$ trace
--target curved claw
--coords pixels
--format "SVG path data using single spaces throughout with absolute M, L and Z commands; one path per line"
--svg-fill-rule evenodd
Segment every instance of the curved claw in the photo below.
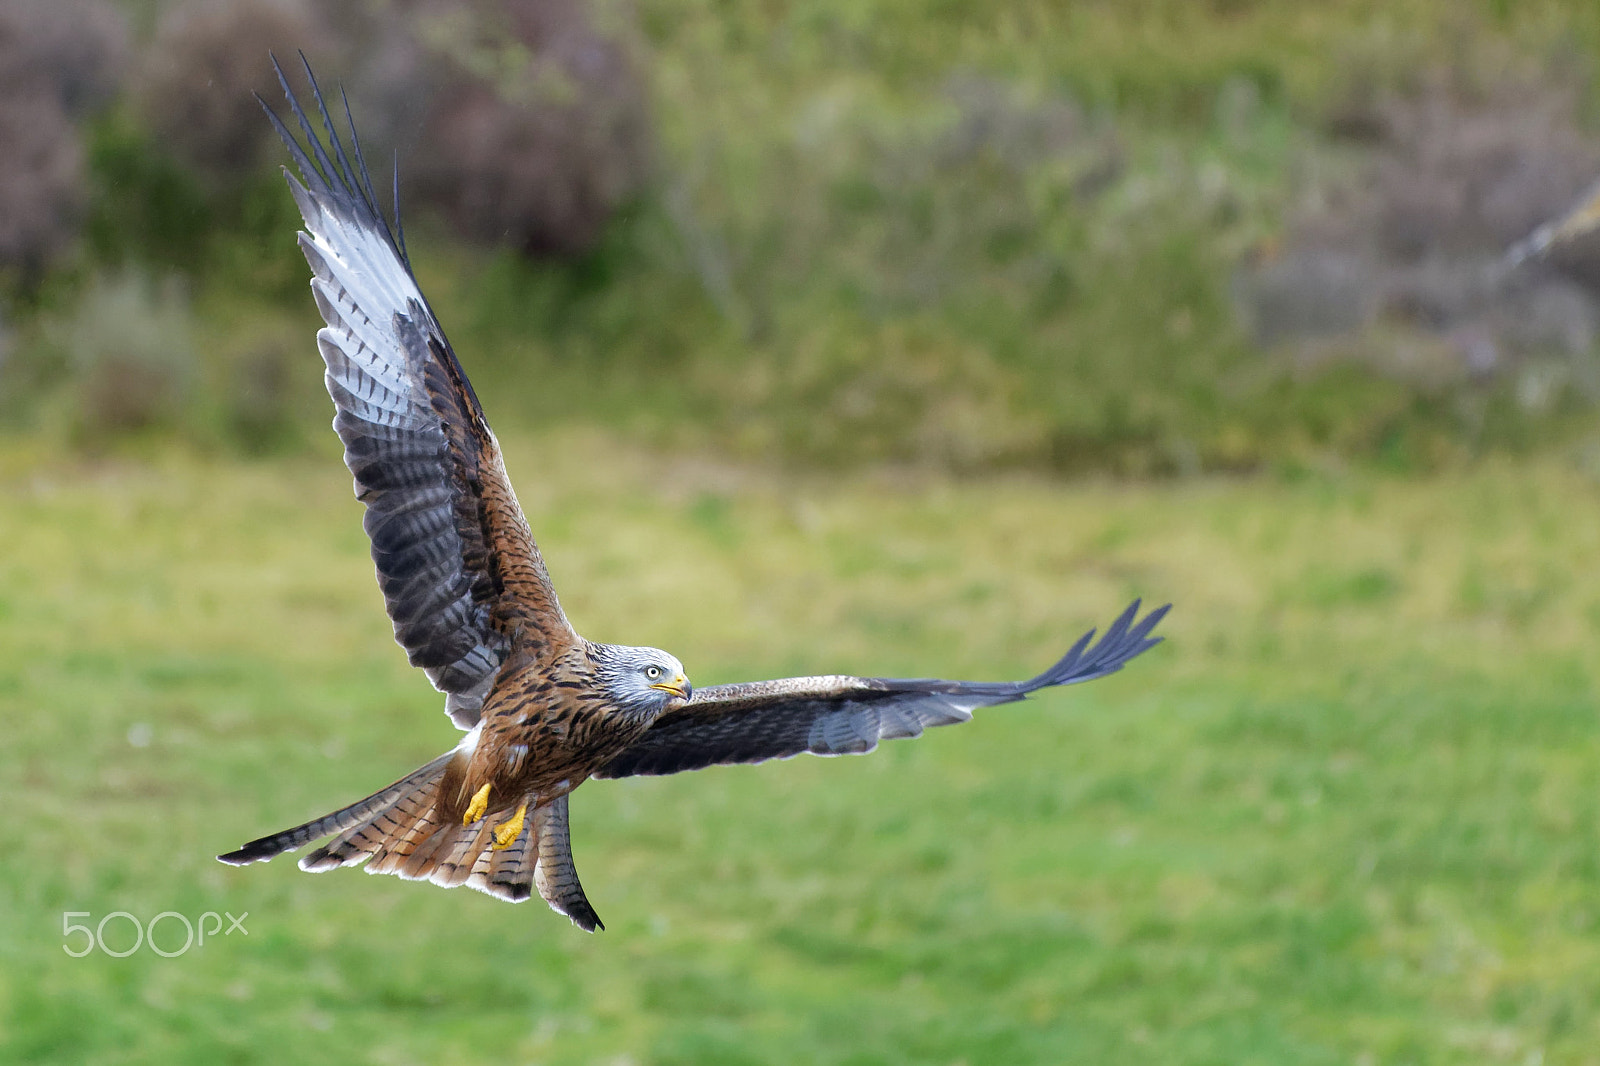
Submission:
M 492 846 L 494 850 L 503 850 L 510 847 L 521 833 L 524 827 L 527 804 L 523 802 L 511 819 L 495 828 L 493 832 L 494 842 Z
M 490 784 L 486 783 L 473 796 L 463 815 L 462 825 L 469 825 L 483 817 L 487 809 Z

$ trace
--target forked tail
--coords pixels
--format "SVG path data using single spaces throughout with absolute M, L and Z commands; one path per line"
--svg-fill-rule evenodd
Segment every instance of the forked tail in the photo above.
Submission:
M 506 848 L 492 848 L 494 827 L 501 819 L 492 815 L 462 826 L 458 783 L 462 767 L 454 750 L 436 759 L 367 798 L 306 823 L 250 842 L 217 858 L 237 866 L 268 859 L 334 833 L 334 839 L 300 858 L 302 870 L 318 872 L 366 861 L 368 873 L 394 874 L 409 880 L 427 880 L 446 888 L 466 885 L 514 903 L 529 899 L 535 886 L 551 907 L 588 931 L 604 927 L 582 890 L 570 852 L 567 799 L 565 794 L 533 806 L 518 836 Z

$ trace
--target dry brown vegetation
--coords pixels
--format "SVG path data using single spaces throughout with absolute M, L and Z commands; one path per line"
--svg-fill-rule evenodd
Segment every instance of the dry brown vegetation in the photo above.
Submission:
M 116 9 L 96 0 L 9 0 L 0 10 L 0 146 L 0 267 L 9 268 L 27 287 L 36 284 L 45 268 L 72 247 L 86 197 L 83 146 L 74 119 L 103 104 L 117 87 L 126 58 L 127 31 Z
M 269 51 L 292 63 L 298 49 L 315 59 L 328 59 L 330 32 L 317 12 L 323 7 L 301 0 L 201 0 L 168 6 L 140 65 L 134 95 L 141 119 L 167 152 L 215 191 L 257 178 L 279 160 L 277 138 L 263 120 L 252 92 L 272 101 L 281 96 L 267 57 Z
M 1330 127 L 1357 161 L 1355 177 L 1308 183 L 1303 203 L 1282 239 L 1260 250 L 1241 280 L 1245 314 L 1257 341 L 1265 346 L 1288 345 L 1302 364 L 1354 358 L 1382 373 L 1430 389 L 1521 374 L 1520 398 L 1532 406 L 1554 403 L 1567 385 L 1596 395 L 1594 352 L 1600 333 L 1600 289 L 1582 281 L 1589 251 L 1565 249 L 1562 263 L 1528 262 L 1509 267 L 1506 250 L 1542 223 L 1563 214 L 1600 175 L 1600 141 L 1583 117 L 1584 83 L 1577 76 L 1504 75 L 1484 85 L 1461 70 L 1436 70 L 1408 90 L 1348 101 L 1333 111 Z
M 509 0 L 468 4 L 411 0 L 367 7 L 329 7 L 298 0 L 215 0 L 169 6 L 141 69 L 137 93 L 142 119 L 180 161 L 217 190 L 259 174 L 278 156 L 271 130 L 260 121 L 251 91 L 273 102 L 282 97 L 265 59 L 269 49 L 285 61 L 298 82 L 294 53 L 303 49 L 331 83 L 349 83 L 373 160 L 404 148 L 410 200 L 441 212 L 456 233 L 478 243 L 510 246 L 531 255 L 579 255 L 592 249 L 615 210 L 642 190 L 650 156 L 650 129 L 636 47 L 623 22 L 580 0 Z
M 412 165 L 420 198 L 441 210 L 460 233 L 483 244 L 505 244 L 530 255 L 578 255 L 592 250 L 615 211 L 643 190 L 651 153 L 650 123 L 634 43 L 621 28 L 601 29 L 595 5 L 576 0 L 514 0 L 498 3 L 418 3 L 410 14 L 427 63 L 432 64 L 438 92 L 421 130 L 429 147 Z

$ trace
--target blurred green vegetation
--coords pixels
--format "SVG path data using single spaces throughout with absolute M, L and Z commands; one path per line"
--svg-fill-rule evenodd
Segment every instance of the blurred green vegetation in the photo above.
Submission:
M 1006 468 L 1147 475 L 1299 468 L 1355 459 L 1410 470 L 1440 469 L 1491 450 L 1523 451 L 1581 436 L 1593 418 L 1593 398 L 1572 386 L 1530 407 L 1510 376 L 1441 388 L 1398 378 L 1357 360 L 1306 366 L 1258 347 L 1241 324 L 1232 282 L 1241 259 L 1280 235 L 1305 174 L 1352 168 L 1352 149 L 1327 132 L 1351 97 L 1403 91 L 1440 68 L 1467 82 L 1549 70 L 1585 81 L 1600 47 L 1600 16 L 1592 3 L 1372 2 L 898 3 L 636 4 L 633 17 L 661 150 L 648 191 L 613 220 L 597 248 L 576 260 L 542 261 L 463 247 L 436 218 L 412 217 L 414 260 L 429 295 L 502 428 L 595 420 L 660 445 L 709 449 L 740 458 L 838 467 L 885 461 L 972 473 Z M 242 188 L 206 188 L 120 107 L 94 121 L 88 148 L 93 192 L 81 255 L 11 304 L 11 357 L 0 368 L 0 418 L 14 429 L 104 447 L 126 434 L 73 377 L 92 358 L 72 351 L 73 321 L 108 310 L 93 295 L 110 283 L 182 295 L 199 362 L 177 420 L 151 415 L 206 449 L 293 452 L 321 428 L 311 306 L 293 241 L 294 209 L 271 169 Z
M 1139 593 L 1176 600 L 1165 643 L 1114 678 L 1046 695 L 860 758 L 811 759 L 582 787 L 572 803 L 577 862 L 608 931 L 590 938 L 546 910 L 346 871 L 311 877 L 286 861 L 234 870 L 210 856 L 383 784 L 455 741 L 438 697 L 391 643 L 347 478 L 324 442 L 308 457 L 267 463 L 169 453 L 142 462 L 70 460 L 18 445 L 0 449 L 0 717 L 10 725 L 0 776 L 10 815 L 0 827 L 0 1057 L 7 1062 L 1063 1063 L 1587 1063 L 1600 1045 L 1600 808 L 1593 785 L 1600 768 L 1600 529 L 1596 483 L 1560 461 L 1495 462 L 1425 482 L 1364 473 L 1278 481 L 1062 485 L 1047 479 L 794 475 L 658 454 L 592 431 L 508 437 L 507 462 L 574 622 L 589 636 L 667 645 L 700 683 L 825 670 L 1024 677 Z M 120 910 L 146 921 L 161 911 L 248 913 L 247 930 L 175 958 L 64 954 L 62 912 Z M 106 929 L 114 948 L 133 939 L 122 919 Z

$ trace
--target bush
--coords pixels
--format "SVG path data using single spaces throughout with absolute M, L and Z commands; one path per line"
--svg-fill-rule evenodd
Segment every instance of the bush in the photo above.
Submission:
M 603 26 L 582 0 L 498 0 L 464 5 L 454 1 L 418 4 L 410 10 L 412 42 L 392 38 L 391 65 L 426 65 L 437 91 L 421 130 L 426 147 L 409 167 L 419 201 L 440 209 L 460 234 L 485 245 L 503 244 L 535 256 L 577 257 L 595 249 L 606 222 L 644 187 L 651 155 L 651 134 L 643 84 L 627 25 L 616 18 Z
M 1581 390 L 1591 377 L 1600 330 L 1600 294 L 1545 264 L 1529 263 L 1508 272 L 1505 251 L 1545 220 L 1561 215 L 1600 172 L 1600 140 L 1579 121 L 1583 87 L 1574 80 L 1506 76 L 1485 86 L 1455 70 L 1429 75 L 1411 93 L 1384 96 L 1339 108 L 1336 130 L 1356 138 L 1368 160 L 1356 180 L 1313 191 L 1317 205 L 1298 212 L 1281 244 L 1261 250 L 1239 279 L 1242 308 L 1259 344 L 1289 349 L 1303 366 L 1350 358 L 1394 379 L 1435 391 L 1510 378 L 1532 414 L 1549 409 L 1562 390 L 1528 384 L 1556 378 Z
M 81 219 L 86 196 L 83 147 L 73 119 L 104 103 L 118 82 L 126 51 L 126 30 L 117 12 L 104 3 L 41 0 L 15 0 L 0 10 L 0 145 L 6 146 L 0 154 L 0 266 L 8 267 L 27 287 L 35 287 L 47 266 L 71 248 Z
M 0 42 L 5 54 L 0 60 L 8 83 L 12 78 L 47 87 L 68 114 L 80 118 L 106 105 L 120 88 L 128 65 L 129 40 L 128 27 L 119 9 L 103 0 L 9 0 L 0 14 Z
M 7 93 L 0 110 L 0 143 L 6 146 L 0 157 L 0 263 L 12 269 L 26 288 L 36 285 L 48 263 L 60 257 L 70 246 L 76 234 L 85 198 L 82 145 L 58 101 L 49 93 L 35 90 Z
M 200 181 L 213 209 L 221 202 L 225 216 L 242 214 L 236 205 L 284 157 L 250 92 L 278 106 L 282 96 L 266 57 L 275 51 L 295 84 L 302 81 L 296 50 L 303 49 L 321 73 L 335 111 L 339 85 L 348 83 L 367 155 L 381 172 L 394 149 L 403 149 L 409 215 L 419 205 L 441 211 L 459 235 L 485 245 L 508 245 L 531 255 L 579 256 L 593 249 L 607 220 L 642 188 L 651 153 L 644 89 L 625 20 L 596 18 L 582 0 L 485 0 L 465 6 L 452 0 L 404 0 L 371 6 L 310 4 L 307 0 L 195 0 L 168 8 L 137 77 L 137 114 L 159 148 Z
M 288 69 L 298 65 L 297 50 L 305 50 L 314 62 L 329 58 L 331 35 L 305 0 L 194 0 L 172 5 L 165 11 L 137 74 L 133 98 L 143 123 L 164 151 L 199 178 L 210 194 L 227 193 L 258 179 L 282 159 L 281 146 L 251 93 L 276 104 L 283 97 L 267 55 L 271 50 Z

